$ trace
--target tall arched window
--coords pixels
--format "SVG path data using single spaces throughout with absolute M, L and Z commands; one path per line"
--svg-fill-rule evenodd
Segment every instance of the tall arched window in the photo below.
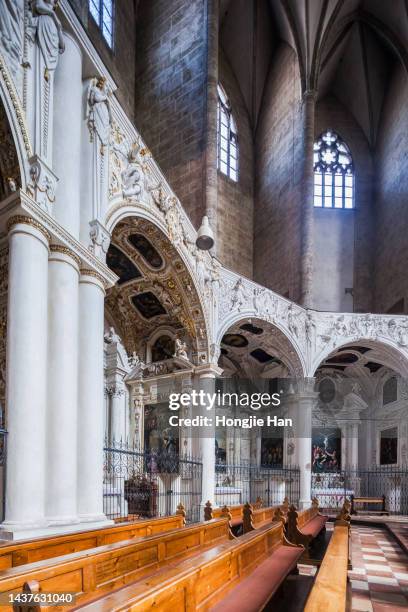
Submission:
M 111 49 L 113 48 L 114 38 L 114 0 L 88 0 L 89 11 L 93 18 L 96 22 L 100 29 L 103 37 Z
M 323 208 L 350 209 L 354 208 L 354 170 L 352 158 L 349 148 L 334 131 L 328 130 L 318 138 L 314 145 L 314 206 Z
M 218 102 L 217 147 L 217 166 L 220 171 L 234 181 L 238 181 L 238 141 L 236 124 L 232 114 L 230 103 L 221 85 L 218 85 Z

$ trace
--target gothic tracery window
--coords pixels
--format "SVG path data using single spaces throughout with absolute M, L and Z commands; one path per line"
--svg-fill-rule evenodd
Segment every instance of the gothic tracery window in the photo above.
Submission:
M 90 13 L 98 25 L 101 31 L 103 37 L 111 49 L 113 48 L 114 15 L 114 0 L 88 0 L 89 10 Z
M 218 101 L 217 134 L 217 166 L 220 171 L 234 181 L 238 181 L 238 144 L 237 127 L 232 112 L 230 103 L 221 85 L 218 85 Z
M 354 209 L 354 170 L 352 157 L 348 147 L 335 132 L 331 130 L 327 130 L 318 138 L 314 145 L 314 206 L 322 208 L 349 209 Z

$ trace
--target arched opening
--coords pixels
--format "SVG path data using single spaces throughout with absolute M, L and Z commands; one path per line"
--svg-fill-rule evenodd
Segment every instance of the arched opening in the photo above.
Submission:
M 5 486 L 7 421 L 6 404 L 6 362 L 7 340 L 7 312 L 8 290 L 8 244 L 3 245 L 0 250 L 0 267 L 1 271 L 0 280 L 0 519 L 4 521 L 5 509 Z M 4 105 L 0 98 L 0 139 L 1 143 L 0 152 L 0 202 L 2 202 L 14 192 L 21 187 L 21 174 L 18 156 L 11 128 Z
M 105 336 L 105 429 L 107 441 L 105 449 L 105 512 L 112 518 L 123 518 L 135 515 L 144 516 L 160 516 L 174 513 L 178 504 L 183 503 L 187 511 L 188 520 L 198 520 L 201 500 L 201 460 L 192 454 L 197 452 L 185 429 L 170 425 L 169 397 L 172 393 L 186 391 L 192 388 L 195 369 L 208 361 L 208 344 L 205 318 L 196 288 L 182 257 L 172 243 L 158 227 L 148 220 L 133 216 L 120 219 L 114 227 L 106 263 L 119 276 L 117 284 L 107 291 L 105 302 L 106 331 Z
M 407 436 L 406 379 L 407 363 L 397 349 L 378 342 L 361 340 L 338 348 L 324 358 L 315 372 L 316 389 L 320 395 L 313 413 L 312 442 L 312 494 L 317 496 L 322 507 L 336 508 L 345 496 L 386 497 L 388 511 L 397 514 L 406 514 L 408 510 L 408 499 L 406 493 L 407 478 L 405 468 L 406 462 Z
M 220 343 L 219 367 L 224 371 L 218 382 L 220 393 L 226 393 L 227 399 L 217 411 L 219 418 L 215 433 L 216 477 L 215 498 L 218 504 L 234 505 L 239 498 L 255 502 L 259 496 L 266 505 L 281 503 L 286 496 L 297 504 L 300 492 L 299 475 L 294 454 L 293 429 L 284 422 L 290 410 L 287 400 L 292 386 L 297 386 L 296 379 L 303 374 L 302 364 L 296 350 L 287 336 L 271 323 L 258 318 L 246 318 L 235 322 L 223 333 Z M 258 418 L 257 422 L 249 429 L 230 425 L 245 418 Z

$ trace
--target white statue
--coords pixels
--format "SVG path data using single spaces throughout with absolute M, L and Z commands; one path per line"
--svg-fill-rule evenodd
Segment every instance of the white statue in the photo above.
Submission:
M 129 367 L 133 369 L 137 367 L 138 367 L 139 370 L 142 370 L 145 366 L 144 362 L 140 359 L 135 350 L 130 357 L 128 359 L 128 363 Z
M 112 122 L 112 117 L 110 101 L 110 91 L 105 77 L 93 78 L 89 87 L 88 98 L 88 110 L 87 114 L 88 126 L 92 135 L 96 133 L 102 145 L 105 146 L 109 144 L 110 134 L 110 129 Z
M 48 82 L 50 72 L 53 72 L 57 66 L 59 54 L 64 52 L 65 46 L 61 23 L 55 12 L 57 4 L 57 0 L 31 0 L 30 6 L 33 17 L 31 27 L 35 33 L 35 38 L 38 44 L 44 64 L 44 77 Z
M 180 339 L 176 338 L 175 343 L 175 350 L 174 357 L 188 360 L 187 350 L 187 346 L 185 342 L 184 344 Z
M 141 187 L 139 183 L 141 178 L 141 174 L 139 170 L 139 166 L 137 159 L 138 147 L 134 146 L 128 155 L 127 159 L 128 163 L 124 170 L 121 172 L 123 198 L 130 197 L 139 195 L 141 192 Z
M 104 337 L 105 341 L 109 344 L 114 343 L 121 343 L 121 339 L 113 327 L 109 327 L 109 331 Z
M 22 55 L 22 26 L 24 22 L 24 0 L 1 0 L 0 5 L 0 45 L 9 57 L 14 69 L 21 63 Z
M 246 290 L 243 282 L 241 278 L 239 278 L 234 286 L 231 300 L 231 304 L 232 308 L 238 307 L 237 308 L 239 312 L 246 301 L 247 295 Z

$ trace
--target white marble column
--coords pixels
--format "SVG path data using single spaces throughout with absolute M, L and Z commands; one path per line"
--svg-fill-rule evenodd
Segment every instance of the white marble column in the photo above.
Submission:
M 29 530 L 44 526 L 45 474 L 46 461 L 45 450 L 45 413 L 47 397 L 47 321 L 48 249 L 49 237 L 39 223 L 25 216 L 17 216 L 9 220 L 9 276 L 7 342 L 7 418 L 8 438 L 6 514 L 2 529 L 8 532 L 7 536 L 16 538 L 29 537 Z
M 59 179 L 57 196 L 53 210 L 53 215 L 75 238 L 79 238 L 80 216 L 81 160 L 80 156 L 82 119 L 84 113 L 82 101 L 82 61 L 81 52 L 76 42 L 69 35 L 64 34 L 65 52 L 60 57 L 58 69 L 55 74 L 54 91 L 53 151 L 53 168 Z
M 77 448 L 78 328 L 79 259 L 68 248 L 52 244 L 49 260 L 48 343 L 48 395 L 47 418 L 47 473 L 46 512 L 49 523 L 54 525 L 78 523 L 76 482 L 77 478 Z
M 111 439 L 117 443 L 121 441 L 124 443 L 127 437 L 126 416 L 126 399 L 125 390 L 123 385 L 116 384 L 114 387 L 110 387 L 108 390 L 110 397 L 110 431 Z
M 104 381 L 103 362 L 104 340 L 103 336 L 104 328 L 104 297 L 105 293 L 102 278 L 95 272 L 88 270 L 82 270 L 79 285 L 79 319 L 78 406 L 78 513 L 81 521 L 88 522 L 107 521 L 103 511 L 103 459 Z
M 193 417 L 197 414 L 201 414 L 212 419 L 212 427 L 203 427 L 199 434 L 198 445 L 199 453 L 201 457 L 203 469 L 202 484 L 202 500 L 201 505 L 203 509 L 207 501 L 210 501 L 214 507 L 215 501 L 215 418 L 216 410 L 206 410 L 205 404 L 199 408 L 193 407 Z M 206 393 L 215 393 L 215 378 L 220 375 L 221 371 L 217 366 L 202 366 L 197 369 L 199 390 L 203 390 Z
M 311 506 L 311 468 L 312 460 L 311 456 L 312 450 L 312 414 L 318 394 L 314 390 L 315 379 L 311 378 L 299 381 L 299 388 L 297 400 L 298 406 L 297 416 L 295 416 L 296 422 L 294 423 L 296 440 L 296 460 L 300 470 L 300 489 L 299 508 L 305 508 Z

